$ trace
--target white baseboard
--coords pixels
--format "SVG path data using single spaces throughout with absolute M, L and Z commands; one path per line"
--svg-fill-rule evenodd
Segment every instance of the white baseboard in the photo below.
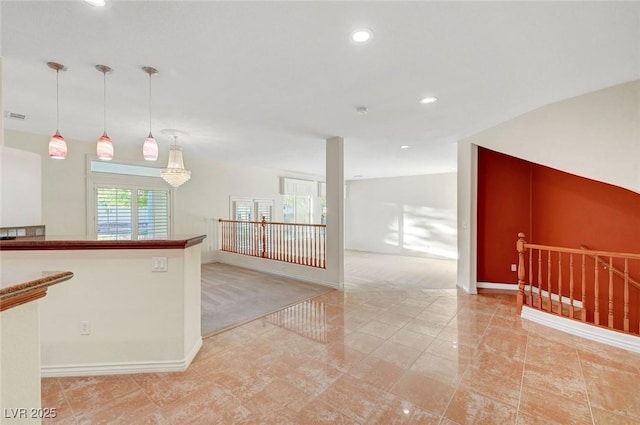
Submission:
M 497 283 L 489 282 L 477 282 L 476 287 L 479 289 L 497 289 L 516 292 L 518 291 L 518 285 L 516 284 Z
M 638 337 L 580 322 L 574 320 L 543 312 L 527 306 L 523 306 L 521 317 L 528 320 L 574 335 L 605 344 L 630 351 L 640 353 L 640 338 Z
M 508 291 L 518 292 L 518 285 L 516 284 L 495 283 L 489 282 L 477 282 L 477 288 L 488 289 L 498 289 Z M 579 308 L 583 307 L 582 300 L 573 299 L 573 306 Z M 563 296 L 561 302 L 566 305 L 570 305 L 571 301 L 569 297 Z M 552 300 L 557 302 L 559 299 L 559 295 L 551 293 Z M 536 286 L 532 287 L 532 292 L 536 294 L 540 293 L 540 290 Z M 542 290 L 540 295 L 543 297 L 548 297 L 548 291 Z M 528 293 L 529 291 L 529 285 L 525 285 L 525 292 Z
M 198 339 L 191 350 L 184 359 L 180 360 L 162 361 L 136 362 L 101 363 L 97 364 L 65 365 L 41 366 L 41 378 L 55 377 L 89 376 L 146 373 L 173 372 L 182 372 L 186 370 L 197 354 L 202 346 L 203 342 L 202 337 Z

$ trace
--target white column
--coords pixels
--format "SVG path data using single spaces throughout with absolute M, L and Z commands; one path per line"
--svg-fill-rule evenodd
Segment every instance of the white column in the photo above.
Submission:
M 340 137 L 333 137 L 326 140 L 326 191 L 327 213 L 327 280 L 335 284 L 341 290 L 344 284 L 344 140 Z
M 476 294 L 477 274 L 477 152 L 477 146 L 463 140 L 458 143 L 458 198 L 457 202 L 458 232 L 458 256 L 457 285 L 467 293 Z

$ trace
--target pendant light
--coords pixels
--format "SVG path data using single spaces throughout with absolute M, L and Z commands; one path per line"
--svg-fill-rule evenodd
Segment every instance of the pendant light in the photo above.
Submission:
M 59 88 L 58 79 L 60 71 L 64 71 L 67 69 L 61 64 L 53 62 L 47 62 L 48 67 L 56 71 L 56 132 L 50 139 L 48 147 L 49 156 L 54 159 L 65 159 L 67 154 L 67 145 L 65 140 L 59 132 Z
M 114 152 L 114 148 L 110 138 L 107 134 L 106 129 L 106 74 L 113 72 L 112 68 L 105 65 L 96 65 L 96 69 L 103 74 L 104 107 L 104 130 L 103 134 L 99 139 L 97 143 L 97 155 L 99 159 L 108 161 L 113 159 Z
M 145 160 L 152 161 L 156 161 L 158 157 L 158 145 L 155 139 L 152 134 L 151 115 L 151 76 L 159 74 L 156 68 L 144 66 L 142 70 L 149 75 L 149 135 L 145 140 L 143 144 L 143 156 Z
M 185 169 L 183 160 L 182 149 L 181 147 L 177 145 L 177 138 L 188 133 L 178 130 L 171 129 L 161 130 L 162 134 L 173 136 L 173 143 L 170 147 L 168 164 L 166 168 L 161 169 L 161 177 L 173 187 L 179 187 L 190 179 L 191 175 L 191 171 Z

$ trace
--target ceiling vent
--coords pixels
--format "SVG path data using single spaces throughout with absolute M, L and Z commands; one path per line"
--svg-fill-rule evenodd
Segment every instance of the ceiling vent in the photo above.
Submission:
M 9 119 L 26 120 L 27 116 L 24 114 L 17 113 L 8 111 L 5 111 L 5 117 Z

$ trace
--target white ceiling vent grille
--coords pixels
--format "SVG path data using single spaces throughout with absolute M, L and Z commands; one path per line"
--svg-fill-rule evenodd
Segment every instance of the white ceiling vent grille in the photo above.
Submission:
M 9 119 L 26 120 L 27 116 L 24 114 L 17 113 L 8 111 L 5 111 L 5 117 Z

